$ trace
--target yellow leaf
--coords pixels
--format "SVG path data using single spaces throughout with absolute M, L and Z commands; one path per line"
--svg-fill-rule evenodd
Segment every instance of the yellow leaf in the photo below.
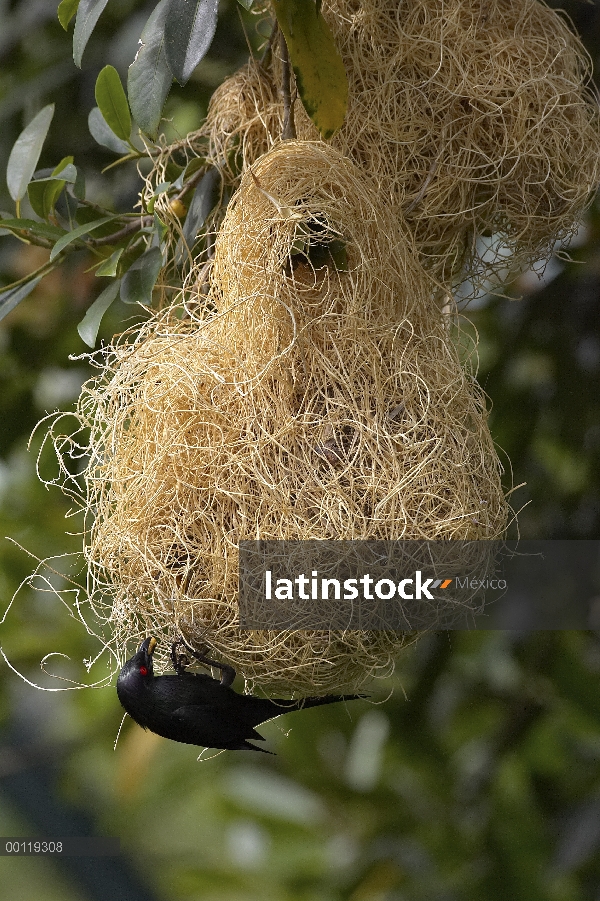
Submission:
M 277 20 L 285 38 L 300 97 L 308 114 L 325 140 L 343 125 L 347 106 L 348 86 L 344 65 L 328 25 L 318 11 L 314 0 L 273 0 Z

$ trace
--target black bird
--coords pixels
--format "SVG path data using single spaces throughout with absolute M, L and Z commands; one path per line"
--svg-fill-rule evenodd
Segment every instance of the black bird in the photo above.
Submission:
M 266 751 L 250 743 L 247 739 L 266 740 L 255 729 L 259 724 L 290 711 L 365 697 L 361 695 L 330 695 L 293 700 L 260 698 L 252 695 L 240 695 L 231 688 L 236 673 L 233 667 L 210 660 L 203 653 L 197 653 L 182 639 L 172 645 L 171 656 L 176 675 L 154 676 L 152 656 L 157 643 L 153 637 L 148 637 L 142 643 L 137 653 L 122 667 L 117 682 L 117 691 L 120 702 L 126 711 L 140 726 L 168 739 L 215 749 Z M 185 671 L 190 662 L 186 654 L 178 654 L 176 650 L 182 644 L 203 666 L 219 668 L 221 672 L 220 681 L 206 675 Z

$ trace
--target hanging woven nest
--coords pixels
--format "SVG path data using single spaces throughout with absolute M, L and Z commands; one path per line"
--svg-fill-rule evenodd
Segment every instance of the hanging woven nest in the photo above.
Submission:
M 550 255 L 557 241 L 565 241 L 577 230 L 582 214 L 600 183 L 600 122 L 597 99 L 590 89 L 591 60 L 564 17 L 538 0 L 348 0 L 325 0 L 322 9 L 344 60 L 349 80 L 349 107 L 344 125 L 332 143 L 376 180 L 382 199 L 406 220 L 425 268 L 446 284 L 471 277 L 474 289 L 494 272 L 515 271 Z M 276 55 L 270 72 L 253 61 L 220 87 L 211 102 L 206 124 L 198 135 L 208 138 L 214 160 L 227 158 L 227 149 L 236 146 L 246 166 L 266 152 L 281 133 L 283 112 L 276 87 L 281 81 Z M 296 121 L 299 138 L 317 139 L 317 131 L 297 102 Z
M 242 179 L 217 236 L 209 296 L 188 291 L 179 304 L 156 315 L 107 351 L 101 375 L 84 388 L 79 407 L 81 420 L 91 430 L 91 456 L 86 476 L 91 524 L 85 549 L 97 595 L 112 598 L 107 614 L 118 650 L 141 635 L 183 636 L 196 648 L 205 644 L 244 675 L 248 684 L 306 694 L 361 687 L 370 677 L 388 675 L 407 636 L 389 631 L 244 631 L 238 627 L 238 545 L 241 539 L 492 539 L 503 535 L 509 513 L 500 482 L 501 467 L 490 437 L 483 394 L 461 364 L 447 323 L 431 303 L 432 282 L 416 261 L 410 239 L 394 217 L 382 210 L 375 185 L 339 152 L 321 143 L 285 142 L 266 155 Z

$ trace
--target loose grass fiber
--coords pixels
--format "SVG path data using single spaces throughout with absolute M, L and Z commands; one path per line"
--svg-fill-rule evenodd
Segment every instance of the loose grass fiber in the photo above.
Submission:
M 484 399 L 472 376 L 461 366 L 447 323 L 430 301 L 432 287 L 396 217 L 381 209 L 377 189 L 354 164 L 323 143 L 285 142 L 263 157 L 242 179 L 217 236 L 208 298 L 194 294 L 192 278 L 180 304 L 161 312 L 108 349 L 99 378 L 85 386 L 78 411 L 92 432 L 86 504 L 92 518 L 86 550 L 96 592 L 112 599 L 109 614 L 118 647 L 147 633 L 171 638 L 181 632 L 195 648 L 207 643 L 215 656 L 231 662 L 250 684 L 305 694 L 360 687 L 369 677 L 387 675 L 406 636 L 388 631 L 243 631 L 237 625 L 238 542 L 242 539 L 294 539 L 499 538 L 505 529 L 508 509 L 500 483 L 501 468 L 488 431 Z M 343 248 L 347 265 L 333 265 L 333 248 Z
M 565 241 L 577 229 L 583 212 L 600 182 L 600 123 L 597 98 L 590 91 L 591 60 L 562 15 L 535 0 L 324 0 L 323 11 L 343 57 L 349 79 L 349 108 L 344 125 L 332 143 L 376 180 L 383 200 L 406 219 L 425 268 L 446 284 L 470 277 L 476 286 L 496 272 L 520 269 L 551 254 L 556 241 Z M 214 159 L 224 159 L 234 143 L 246 165 L 261 156 L 282 133 L 282 105 L 276 90 L 280 77 L 278 64 L 269 74 L 251 62 L 216 91 L 201 136 L 209 139 Z M 298 102 L 296 106 L 298 137 L 313 140 L 318 134 Z

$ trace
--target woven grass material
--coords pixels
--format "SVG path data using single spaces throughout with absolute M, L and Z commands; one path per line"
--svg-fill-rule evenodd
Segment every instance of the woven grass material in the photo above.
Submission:
M 582 213 L 600 183 L 600 123 L 597 100 L 589 88 L 591 62 L 581 42 L 561 15 L 537 0 L 324 0 L 323 10 L 342 55 L 349 78 L 349 107 L 345 124 L 332 143 L 376 179 L 383 199 L 406 218 L 425 268 L 446 284 L 470 276 L 476 287 L 495 272 L 506 272 L 507 264 L 516 271 L 551 254 L 556 241 L 564 241 L 577 229 Z M 282 128 L 282 106 L 275 87 L 279 82 L 279 65 L 268 73 L 253 61 L 215 91 L 201 136 L 208 139 L 215 159 L 222 159 L 235 143 L 246 166 L 261 155 L 277 140 Z M 299 102 L 296 106 L 298 136 L 306 140 L 319 137 Z
M 498 538 L 505 529 L 508 509 L 500 483 L 501 467 L 489 434 L 484 399 L 471 374 L 462 368 L 446 323 L 430 301 L 432 286 L 397 219 L 381 210 L 376 187 L 349 161 L 323 143 L 285 142 L 264 157 L 243 178 L 218 234 L 208 301 L 188 295 L 182 304 L 157 314 L 138 331 L 110 348 L 100 377 L 86 386 L 80 402 L 80 418 L 91 430 L 91 461 L 86 474 L 89 512 L 94 516 L 86 551 L 96 589 L 113 599 L 109 615 L 117 646 L 146 634 L 173 636 L 181 632 L 196 648 L 207 642 L 215 656 L 231 662 L 250 684 L 305 694 L 360 687 L 369 677 L 388 675 L 406 635 L 382 631 L 241 631 L 237 625 L 238 542 L 242 539 L 293 539 Z M 310 259 L 315 246 L 328 248 L 340 241 L 347 255 L 347 272 L 329 262 L 316 268 Z

